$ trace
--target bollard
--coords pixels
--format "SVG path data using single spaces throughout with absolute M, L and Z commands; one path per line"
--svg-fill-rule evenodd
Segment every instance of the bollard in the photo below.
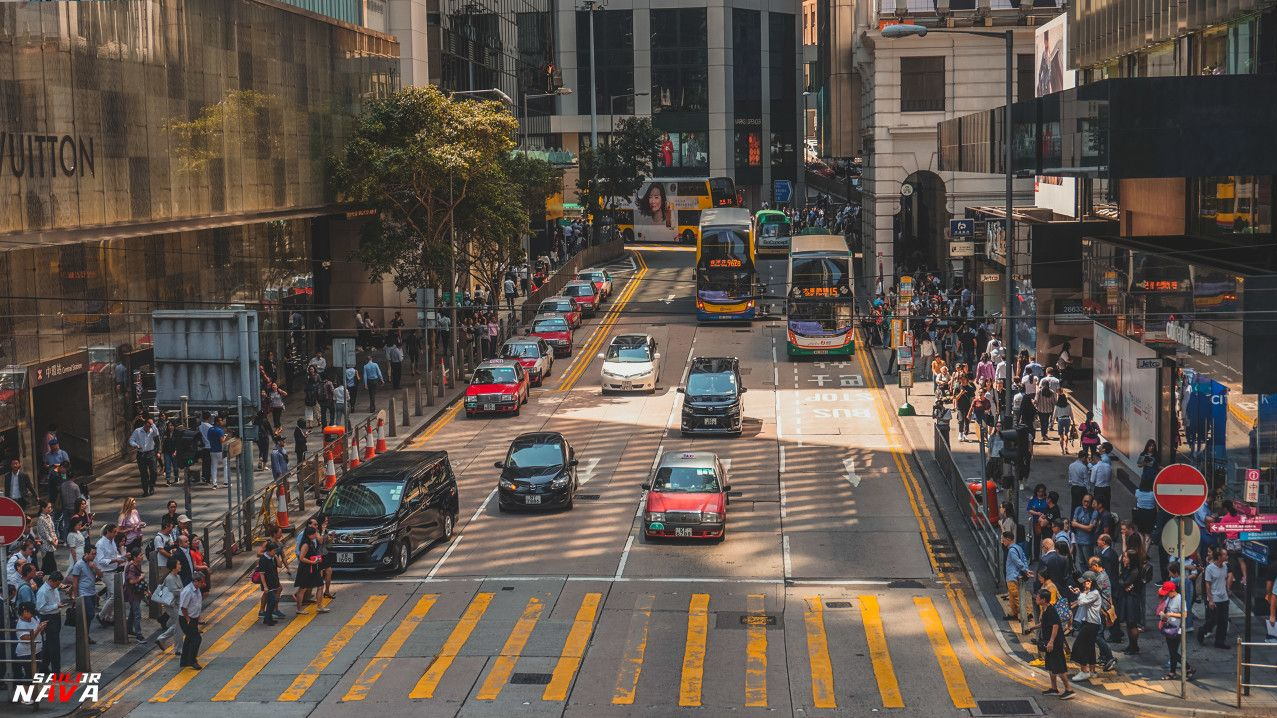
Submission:
M 387 415 L 388 431 L 389 429 L 388 438 L 397 438 L 397 422 L 395 421 L 396 397 L 392 394 L 388 399 Z
M 415 383 L 414 408 L 414 415 L 420 417 L 424 415 L 422 400 L 422 381 L 419 377 Z
M 223 553 L 225 565 L 229 570 L 232 566 L 232 559 L 234 555 L 235 544 L 232 518 L 229 512 L 223 520 Z M 149 585 L 157 585 L 153 583 Z
M 83 673 L 92 672 L 89 645 L 89 618 L 83 597 L 76 597 L 74 607 L 77 613 L 76 634 L 76 671 Z
M 441 361 L 441 370 L 448 389 L 451 389 L 455 387 L 455 381 L 456 367 L 455 362 L 451 362 L 446 366 L 444 366 Z
M 129 641 L 127 633 L 127 610 L 123 595 L 124 579 L 124 569 L 116 569 L 111 575 L 113 586 L 112 609 L 114 618 L 113 623 L 114 633 L 113 640 L 115 644 L 127 645 Z
M 435 373 L 429 363 L 427 363 L 423 371 L 422 378 L 418 379 L 418 392 L 420 392 L 420 387 L 423 382 L 426 387 L 432 386 L 434 374 Z
M 148 560 L 148 586 L 155 587 L 159 586 L 160 581 L 159 562 L 158 564 L 159 552 L 151 553 L 151 555 Z M 158 620 L 162 612 L 154 602 L 147 600 L 146 603 L 148 607 L 148 618 L 152 620 Z
M 403 391 L 401 405 L 401 425 L 407 427 L 410 423 L 408 404 L 408 391 L 405 387 Z
M 441 369 L 438 379 L 437 386 L 437 395 L 440 399 L 445 396 L 445 371 Z

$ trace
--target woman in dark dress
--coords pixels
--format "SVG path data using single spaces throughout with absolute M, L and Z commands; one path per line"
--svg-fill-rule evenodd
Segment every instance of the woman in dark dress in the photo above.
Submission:
M 1051 687 L 1041 692 L 1045 695 L 1055 695 L 1062 699 L 1071 699 L 1075 695 L 1069 684 L 1068 667 L 1064 649 L 1065 644 L 1064 631 L 1058 612 L 1051 602 L 1050 590 L 1041 589 L 1036 599 L 1041 617 L 1038 645 L 1042 652 L 1045 664 L 1044 668 L 1050 677 Z M 1063 691 L 1058 687 L 1062 684 Z
M 1125 627 L 1128 638 L 1128 646 L 1123 652 L 1129 655 L 1140 654 L 1138 638 L 1145 619 L 1145 585 L 1142 579 L 1143 567 L 1139 552 L 1136 548 L 1130 548 L 1122 556 L 1121 560 L 1119 590 L 1117 601 L 1118 618 Z
M 304 531 L 298 554 L 298 569 L 294 583 L 295 587 L 294 598 L 298 614 L 305 613 L 305 600 L 313 589 L 317 589 L 323 586 L 323 579 L 321 573 L 321 567 L 322 557 L 320 553 L 320 546 L 317 536 L 317 529 L 313 526 L 307 526 Z
M 336 598 L 331 589 L 333 574 L 333 567 L 335 563 L 335 554 L 330 547 L 332 536 L 329 530 L 329 518 L 325 516 L 320 519 L 319 530 L 317 536 L 321 558 L 320 567 L 324 586 L 323 597 L 330 600 Z M 328 612 L 328 608 L 323 606 L 322 602 L 317 599 L 320 612 Z

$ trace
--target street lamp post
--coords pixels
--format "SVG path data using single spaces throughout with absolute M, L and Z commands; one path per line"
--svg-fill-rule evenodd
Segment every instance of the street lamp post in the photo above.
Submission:
M 610 96 L 609 105 L 609 138 L 614 132 L 615 100 L 625 98 L 634 98 L 642 96 L 648 96 L 649 92 L 629 92 Z
M 559 87 L 554 92 L 537 94 L 523 94 L 523 122 L 525 123 L 529 120 L 528 100 L 569 95 L 573 92 L 571 88 Z M 523 147 L 524 155 L 526 158 L 528 150 L 526 141 L 528 132 L 524 131 L 520 139 L 520 145 Z
M 597 64 L 595 50 L 594 16 L 596 11 L 606 6 L 606 0 L 583 0 L 583 5 L 589 14 L 590 93 L 590 108 L 591 150 L 594 155 L 591 165 L 590 194 L 591 202 L 595 202 L 597 179 L 597 149 L 598 145 L 597 126 Z M 598 243 L 598 219 L 595 215 L 595 208 L 591 206 L 591 246 Z

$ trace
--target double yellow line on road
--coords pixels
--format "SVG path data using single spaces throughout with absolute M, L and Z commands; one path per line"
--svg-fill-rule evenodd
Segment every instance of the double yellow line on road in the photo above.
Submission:
M 625 288 L 585 344 L 578 350 L 578 354 L 573 363 L 564 374 L 556 391 L 570 391 L 591 362 L 594 355 L 609 335 L 611 327 L 614 326 L 621 312 L 632 298 L 649 269 L 641 253 L 633 252 L 640 270 L 630 279 Z

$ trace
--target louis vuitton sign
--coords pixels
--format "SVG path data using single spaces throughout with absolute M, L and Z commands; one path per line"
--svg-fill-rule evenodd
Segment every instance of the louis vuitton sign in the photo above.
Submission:
M 67 134 L 63 135 L 7 132 L 0 132 L 0 177 L 28 178 L 88 176 L 95 176 L 95 151 L 93 138 Z

